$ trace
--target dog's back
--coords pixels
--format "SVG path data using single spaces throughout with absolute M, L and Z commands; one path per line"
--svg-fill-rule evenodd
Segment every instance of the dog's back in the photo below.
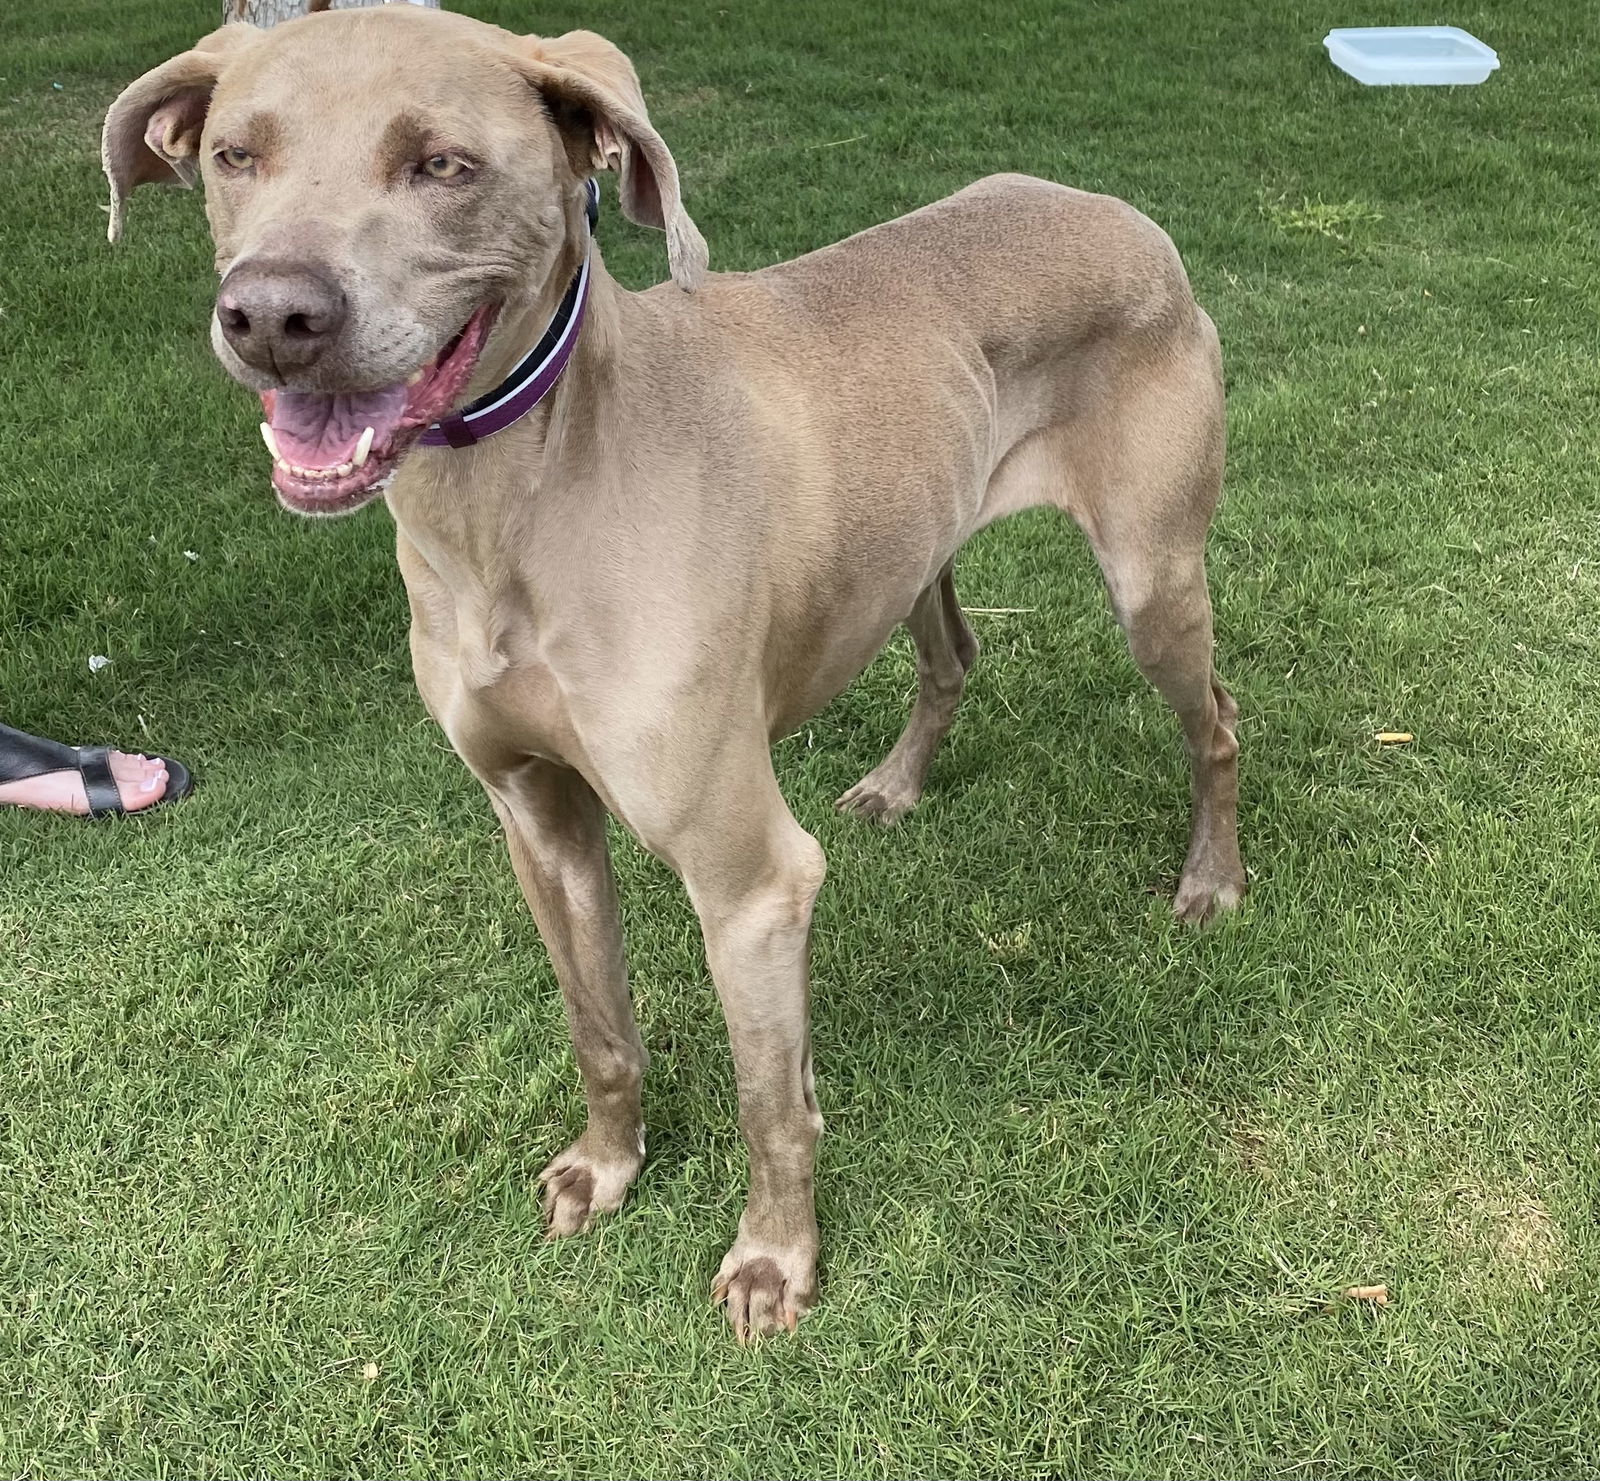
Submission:
M 1162 228 L 1121 200 L 1018 174 L 988 176 L 946 198 L 821 249 L 749 276 L 781 293 L 806 299 L 811 312 L 837 319 L 893 323 L 898 338 L 907 324 L 924 329 L 965 324 L 1000 364 L 1039 345 L 1076 347 L 1097 334 L 1157 330 L 1172 325 L 1194 306 L 1178 253 Z

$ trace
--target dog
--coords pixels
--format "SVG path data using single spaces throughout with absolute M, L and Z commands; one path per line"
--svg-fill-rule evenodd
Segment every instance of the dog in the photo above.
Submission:
M 903 622 L 914 639 L 919 687 L 907 728 L 881 764 L 838 800 L 845 812 L 891 824 L 916 803 L 979 648 L 952 584 L 955 554 L 978 529 L 1030 505 L 1064 509 L 1088 536 L 1137 666 L 1178 714 L 1192 769 L 1192 834 L 1173 908 L 1194 923 L 1237 905 L 1247 884 L 1237 844 L 1237 706 L 1216 677 L 1203 545 L 1222 485 L 1224 414 L 1218 339 L 1166 234 L 1126 203 L 1020 175 L 997 176 L 809 255 L 753 273 L 709 274 L 706 244 L 685 209 L 675 161 L 650 121 L 633 64 L 599 35 L 519 36 L 459 14 L 396 5 L 313 14 L 266 31 L 230 24 L 131 84 L 109 109 L 102 137 L 114 242 L 135 185 L 203 181 L 220 282 L 211 339 L 227 372 L 261 394 L 277 499 L 299 515 L 344 515 L 384 495 L 395 522 L 416 681 L 427 708 L 488 793 L 559 981 L 586 1095 L 586 1130 L 540 1174 L 549 1232 L 571 1235 L 620 1205 L 645 1160 L 641 1090 L 647 1058 L 632 1011 L 604 819 L 608 811 L 680 876 L 698 915 L 734 1058 L 750 1196 L 713 1288 L 740 1340 L 794 1327 L 818 1296 L 813 1160 L 821 1130 L 808 1021 L 808 935 L 825 856 L 780 795 L 770 745 L 844 690 Z M 592 180 L 610 170 L 626 217 L 665 232 L 671 281 L 635 295 L 611 280 L 591 236 Z

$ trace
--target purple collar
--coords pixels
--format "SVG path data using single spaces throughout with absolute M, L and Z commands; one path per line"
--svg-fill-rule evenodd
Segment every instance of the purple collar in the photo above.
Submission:
M 584 319 L 590 288 L 590 255 L 586 247 L 584 259 L 542 337 L 534 347 L 500 383 L 475 401 L 426 428 L 419 440 L 423 446 L 465 448 L 507 428 L 529 413 L 551 391 L 571 358 Z M 598 187 L 593 179 L 586 181 L 586 217 L 591 235 L 598 216 Z

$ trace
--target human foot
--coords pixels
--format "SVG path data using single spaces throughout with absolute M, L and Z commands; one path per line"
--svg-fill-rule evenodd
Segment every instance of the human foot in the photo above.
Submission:
M 90 811 L 84 776 L 77 769 L 62 769 L 0 784 L 0 804 L 83 816 Z M 153 805 L 165 798 L 169 780 L 168 768 L 162 759 L 113 751 L 109 755 L 110 766 L 123 811 L 134 812 Z

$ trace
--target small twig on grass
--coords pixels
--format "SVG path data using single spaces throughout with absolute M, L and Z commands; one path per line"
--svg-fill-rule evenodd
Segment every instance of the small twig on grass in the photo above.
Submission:
M 1345 1289 L 1341 1294 L 1345 1299 L 1369 1303 L 1376 1306 L 1387 1306 L 1390 1302 L 1389 1290 L 1386 1284 L 1354 1286 Z

